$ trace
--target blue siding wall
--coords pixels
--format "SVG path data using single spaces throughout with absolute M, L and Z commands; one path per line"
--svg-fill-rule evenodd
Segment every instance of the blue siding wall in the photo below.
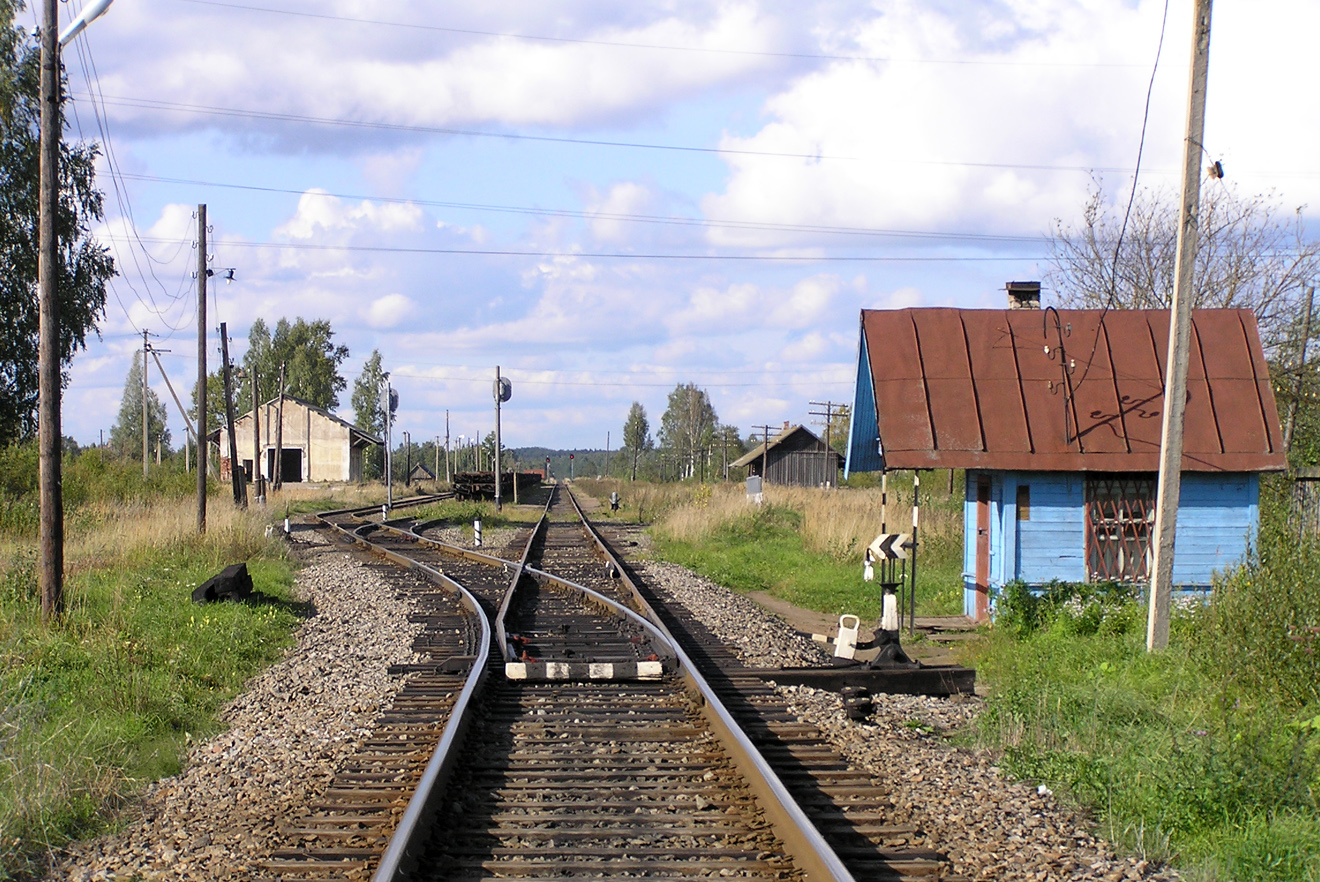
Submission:
M 1210 584 L 1212 573 L 1221 573 L 1244 558 L 1250 545 L 1254 544 L 1259 524 L 1259 475 L 1253 474 L 1184 473 L 1182 477 L 1174 557 L 1173 580 L 1175 585 L 1203 586 Z
M 1012 473 L 1013 483 L 1011 495 L 1006 493 L 1006 519 L 1016 527 L 1017 543 L 1015 566 L 1004 573 L 1004 583 L 1019 579 L 1031 583 L 1042 583 L 1057 579 L 1061 581 L 1083 581 L 1086 577 L 1085 552 L 1085 534 L 1084 477 L 1076 473 Z M 1029 487 L 1030 505 L 1030 520 L 1017 520 L 1016 497 L 1018 484 Z
M 845 480 L 852 472 L 877 471 L 883 469 L 883 461 L 879 448 L 879 436 L 872 378 L 865 334 L 859 330 L 858 365 L 849 437 L 845 460 L 844 473 Z
M 1054 581 L 1085 581 L 1085 473 L 997 472 L 967 470 L 964 515 L 964 552 L 965 614 L 975 614 L 977 479 L 984 474 L 990 478 L 990 583 L 992 590 L 1018 579 L 1034 585 Z M 1173 577 L 1176 586 L 1209 587 L 1213 576 L 1242 560 L 1256 537 L 1259 521 L 1259 476 L 1255 474 L 1184 473 L 1182 477 Z M 1017 495 L 1019 485 L 1029 486 L 1030 520 L 1018 520 Z

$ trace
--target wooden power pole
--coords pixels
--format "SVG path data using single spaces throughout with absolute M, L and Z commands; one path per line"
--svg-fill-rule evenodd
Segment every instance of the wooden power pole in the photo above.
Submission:
M 147 359 L 150 348 L 148 337 L 148 331 L 144 329 L 142 333 L 143 338 L 141 386 L 142 404 L 142 431 L 143 475 L 144 479 L 148 477 L 148 429 L 149 421 L 148 398 L 148 378 Z
M 1296 370 L 1292 401 L 1290 403 L 1287 420 L 1284 431 L 1284 446 L 1286 452 L 1290 452 L 1297 414 L 1304 384 L 1304 371 L 1309 340 L 1311 332 L 1314 301 L 1314 285 L 1308 285 L 1306 289 L 1306 303 L 1304 313 L 1302 335 L 1297 357 Z
M 222 321 L 219 326 L 220 331 L 223 366 L 223 377 L 227 431 L 230 453 L 231 480 L 235 505 L 246 508 L 247 502 L 246 485 L 241 473 L 236 442 L 235 416 L 231 378 L 231 369 L 227 341 L 227 325 Z
M 1149 606 L 1147 642 L 1148 651 L 1163 650 L 1168 644 L 1175 536 L 1180 489 L 1192 299 L 1192 280 L 1198 239 L 1200 179 L 1208 71 L 1212 0 L 1195 0 L 1192 63 L 1183 158 L 1183 177 L 1175 273 L 1175 289 L 1170 315 L 1170 327 L 1165 384 L 1157 506 Z
M 283 450 L 282 446 L 284 421 L 283 421 L 285 397 L 285 377 L 286 363 L 282 362 L 280 370 L 277 423 L 275 433 L 275 453 L 274 472 L 272 478 L 272 488 L 279 491 L 282 487 L 283 481 L 282 463 L 283 459 Z
M 63 516 L 61 474 L 62 435 L 60 403 L 61 389 L 57 281 L 59 273 L 58 252 L 55 231 L 55 216 L 59 203 L 60 92 L 57 0 L 42 0 L 40 98 L 39 197 L 39 339 L 38 366 L 39 390 L 38 419 L 39 449 L 39 543 L 41 602 L 43 620 L 50 621 L 63 614 Z
M 197 529 L 200 534 L 206 531 L 207 462 L 208 457 L 207 422 L 206 320 L 206 298 L 208 278 L 206 204 L 199 204 L 197 213 L 198 223 L 198 264 L 197 273 L 198 295 L 198 370 L 197 393 L 197 429 L 196 433 L 198 444 L 197 469 Z
M 261 465 L 260 400 L 258 394 L 258 371 L 256 359 L 252 358 L 251 378 L 253 431 L 253 493 L 258 503 L 264 503 L 263 483 Z

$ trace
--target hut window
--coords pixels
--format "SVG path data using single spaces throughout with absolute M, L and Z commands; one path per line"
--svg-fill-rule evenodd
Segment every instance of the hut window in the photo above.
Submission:
M 1152 550 L 1151 545 L 1155 514 L 1156 478 L 1149 475 L 1111 475 L 1104 477 L 1093 477 L 1086 480 L 1086 547 L 1088 574 L 1092 581 L 1140 582 L 1148 578 Z
M 1030 485 L 1018 485 L 1016 492 L 1016 509 L 1018 521 L 1031 521 Z

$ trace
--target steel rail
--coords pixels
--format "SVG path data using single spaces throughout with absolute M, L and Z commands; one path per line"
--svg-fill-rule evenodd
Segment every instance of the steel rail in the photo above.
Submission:
M 791 858 L 810 882 L 854 882 L 854 877 L 807 816 L 667 628 L 584 515 L 572 492 L 565 488 L 582 525 L 600 553 L 612 563 L 643 615 L 592 589 L 526 564 L 533 544 L 545 528 L 556 491 L 552 492 L 518 562 L 473 552 L 427 538 L 395 526 L 372 522 L 351 532 L 333 524 L 353 540 L 402 565 L 438 576 L 446 583 L 457 585 L 439 572 L 405 556 L 373 545 L 359 533 L 365 529 L 384 530 L 490 565 L 514 566 L 514 573 L 502 599 L 496 629 L 491 628 L 484 613 L 482 650 L 459 700 L 451 712 L 441 739 L 372 880 L 376 882 L 400 882 L 417 858 L 413 841 L 427 818 L 432 817 L 442 789 L 458 760 L 457 748 L 475 712 L 475 695 L 488 678 L 489 641 L 493 629 L 499 634 L 502 657 L 508 658 L 508 647 L 502 631 L 503 619 L 519 581 L 524 574 L 568 587 L 645 628 L 659 646 L 668 646 L 678 663 L 678 674 L 699 699 L 703 714 L 749 786 Z M 476 599 L 459 586 L 466 598 Z
M 474 595 L 460 584 L 431 567 L 373 544 L 359 533 L 361 527 L 351 531 L 328 520 L 330 516 L 351 513 L 360 509 L 346 509 L 320 516 L 323 522 L 347 536 L 350 540 L 410 569 L 415 569 L 446 589 L 458 592 L 464 606 L 480 621 L 481 637 L 471 670 L 449 716 L 436 749 L 427 765 L 372 877 L 373 882 L 394 882 L 403 878 L 417 857 L 413 847 L 418 839 L 418 834 L 434 816 L 445 784 L 452 774 L 459 752 L 454 746 L 461 744 L 474 716 L 472 712 L 488 675 L 492 633 L 489 619 Z M 365 525 L 380 528 L 376 523 Z
M 790 793 L 779 777 L 697 669 L 696 665 L 669 631 L 618 560 L 590 523 L 570 489 L 565 488 L 584 528 L 599 552 L 614 566 L 625 586 L 655 627 L 666 636 L 676 653 L 680 666 L 680 673 L 702 698 L 703 712 L 712 726 L 720 733 L 736 765 L 744 775 L 775 830 L 794 860 L 810 880 L 831 880 L 835 882 L 852 882 L 854 876 Z

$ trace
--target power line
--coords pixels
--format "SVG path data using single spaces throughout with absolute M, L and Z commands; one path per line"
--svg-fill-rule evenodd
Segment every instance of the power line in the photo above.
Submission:
M 566 37 L 510 32 L 501 32 L 362 18 L 266 7 L 213 0 L 179 0 L 191 4 L 296 17 L 424 31 L 567 44 L 595 45 L 620 48 L 740 56 L 813 60 L 830 60 L 971 66 L 1121 68 L 1140 66 L 1136 64 L 1096 62 L 1015 61 L 980 59 L 932 59 L 816 53 L 781 52 L 761 50 L 747 50 Z
M 260 120 L 423 134 L 461 136 L 509 140 L 680 152 L 686 153 L 796 159 L 867 162 L 874 162 L 876 157 L 854 156 L 784 151 L 771 151 L 584 138 L 420 125 L 316 116 L 118 96 L 103 97 L 104 104 L 145 110 L 172 111 L 207 116 L 256 119 Z M 937 160 L 905 158 L 886 158 L 885 163 L 927 166 L 1096 173 L 1100 172 L 1128 174 L 1132 169 L 1086 165 L 1067 165 Z
M 317 244 L 313 243 L 217 240 L 216 247 L 360 252 L 367 253 L 432 254 L 550 258 L 621 259 L 640 260 L 712 260 L 790 262 L 987 262 L 1033 260 L 1043 259 L 1042 255 L 1022 255 L 998 257 L 942 256 L 829 255 L 741 254 L 709 254 L 547 251 L 508 249 L 474 249 Z M 147 238 L 146 241 L 170 242 L 175 240 Z M 114 241 L 124 238 L 111 235 L 104 238 Z
M 232 189 L 254 192 L 303 196 L 321 196 L 340 199 L 538 216 L 569 217 L 587 220 L 617 220 L 630 222 L 777 232 L 799 232 L 841 235 L 991 242 L 1012 242 L 1040 244 L 1040 236 L 904 230 L 875 228 L 730 220 L 681 216 L 651 215 L 567 209 L 553 209 L 481 203 L 471 203 L 363 194 L 335 193 L 330 191 L 272 187 L 128 173 L 121 177 L 145 182 Z
M 525 385 L 602 387 L 636 388 L 641 387 L 671 388 L 674 382 L 602 381 L 541 380 L 521 379 L 519 383 Z M 463 376 L 451 376 L 424 374 L 416 374 L 400 371 L 392 371 L 390 376 L 395 376 L 421 380 L 428 380 L 444 382 L 457 382 L 490 383 L 489 377 Z M 702 382 L 701 386 L 708 386 L 714 388 L 747 388 L 764 386 L 765 382 L 732 383 Z M 829 386 L 837 386 L 850 385 L 853 381 L 849 379 L 835 381 L 820 381 L 818 385 Z

